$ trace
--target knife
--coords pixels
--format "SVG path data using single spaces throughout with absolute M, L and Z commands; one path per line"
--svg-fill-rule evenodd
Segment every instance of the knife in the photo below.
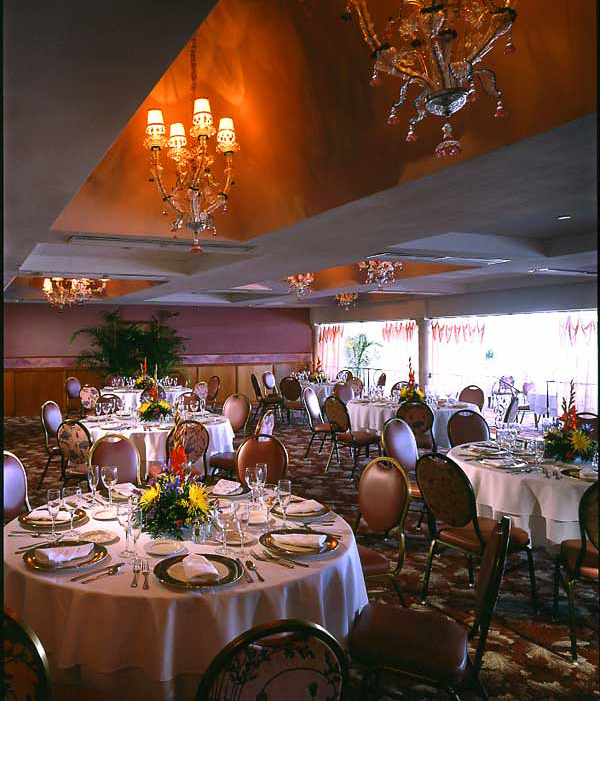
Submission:
M 100 572 L 103 572 L 115 567 L 120 567 L 124 565 L 124 562 L 122 562 L 117 564 L 98 568 L 94 570 L 78 575 L 70 579 L 71 583 L 72 582 L 85 579 Z
M 120 567 L 124 564 L 118 564 L 111 567 L 107 568 L 107 570 L 102 572 L 82 581 L 82 585 L 96 580 L 101 578 L 105 576 L 111 576 L 119 572 Z

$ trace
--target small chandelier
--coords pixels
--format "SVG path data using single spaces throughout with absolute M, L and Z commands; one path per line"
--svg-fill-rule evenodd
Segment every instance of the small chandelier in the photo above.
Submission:
M 79 305 L 95 296 L 99 296 L 103 294 L 109 280 L 107 279 L 99 279 L 77 278 L 68 279 L 60 277 L 44 278 L 42 289 L 52 307 L 62 311 L 67 306 Z
M 359 268 L 368 272 L 365 280 L 365 284 L 377 284 L 378 289 L 382 289 L 383 284 L 394 281 L 395 277 L 395 269 L 402 270 L 402 264 L 390 261 L 369 260 L 358 263 Z
M 295 291 L 298 299 L 304 297 L 307 293 L 312 292 L 311 286 L 314 280 L 314 273 L 300 273 L 295 275 L 287 277 L 286 280 L 290 286 L 287 293 Z
M 349 293 L 344 293 L 335 295 L 335 299 L 340 307 L 348 310 L 352 306 L 354 306 L 358 297 L 358 293 L 353 292 Z
M 398 109 L 405 101 L 412 86 L 417 86 L 418 92 L 413 102 L 416 114 L 410 119 L 406 142 L 417 140 L 415 125 L 429 114 L 445 118 L 442 141 L 435 148 L 435 156 L 442 157 L 457 155 L 462 151 L 460 143 L 453 138 L 449 117 L 478 96 L 478 88 L 496 100 L 495 118 L 501 118 L 507 115 L 502 102 L 502 91 L 496 87 L 495 72 L 478 66 L 500 37 L 507 36 L 504 52 L 508 55 L 516 50 L 512 42 L 512 27 L 517 15 L 513 7 L 516 0 L 413 0 L 401 0 L 395 14 L 388 19 L 382 35 L 377 35 L 368 9 L 367 0 L 348 0 L 343 18 L 351 20 L 354 7 L 364 38 L 375 60 L 371 85 L 379 86 L 381 72 L 401 78 L 402 83 L 397 100 L 393 103 L 388 119 L 389 124 L 399 123 Z M 397 46 L 390 45 L 393 38 Z
M 208 140 L 215 132 L 209 100 L 205 98 L 193 99 L 192 125 L 189 131 L 192 147 L 187 147 L 186 131 L 182 123 L 171 123 L 167 141 L 162 110 L 152 109 L 148 111 L 146 134 L 143 144 L 151 153 L 150 182 L 156 181 L 163 203 L 163 215 L 169 205 L 176 215 L 171 227 L 174 237 L 184 226 L 194 233 L 192 253 L 202 253 L 197 234 L 207 230 L 216 233 L 213 213 L 222 207 L 225 212 L 230 189 L 233 184 L 233 154 L 239 149 L 232 118 L 221 118 L 216 136 L 216 150 L 225 155 L 225 184 L 221 187 L 211 173 L 214 157 L 209 151 Z M 166 155 L 172 161 L 175 168 L 175 183 L 169 190 L 164 183 L 161 150 L 168 148 Z M 190 54 L 192 79 L 191 92 L 194 98 L 196 75 L 196 46 L 195 37 L 191 39 Z

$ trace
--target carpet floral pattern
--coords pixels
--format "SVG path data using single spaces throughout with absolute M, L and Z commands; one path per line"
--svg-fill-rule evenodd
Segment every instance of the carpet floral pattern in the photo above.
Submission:
M 595 589 L 579 585 L 576 590 L 577 633 L 579 657 L 577 667 L 570 664 L 568 622 L 566 597 L 561 589 L 558 622 L 551 620 L 553 559 L 544 549 L 535 549 L 534 556 L 541 610 L 535 617 L 532 611 L 526 562 L 519 556 L 509 559 L 490 633 L 482 670 L 481 679 L 492 700 L 600 700 L 598 680 L 598 595 Z M 357 494 L 358 476 L 365 462 L 362 458 L 356 480 L 349 480 L 352 464 L 348 451 L 341 451 L 342 467 L 334 463 L 328 473 L 324 472 L 329 442 L 319 456 L 319 443 L 314 442 L 308 458 L 303 457 L 311 434 L 304 425 L 291 427 L 277 425 L 275 433 L 288 449 L 290 460 L 288 471 L 294 492 L 326 503 L 352 524 L 357 516 Z M 60 464 L 52 462 L 41 489 L 36 489 L 47 458 L 39 419 L 33 416 L 4 419 L 4 448 L 18 455 L 27 470 L 31 506 L 43 503 L 48 488 L 60 486 Z M 468 625 L 472 619 L 474 591 L 468 587 L 466 562 L 459 554 L 449 551 L 434 559 L 427 608 Z M 406 603 L 415 609 L 424 610 L 418 603 L 429 543 L 426 526 L 417 531 L 418 514 L 409 515 L 406 528 L 407 540 L 406 559 L 400 576 Z M 421 687 L 408 688 L 387 676 L 380 682 L 388 699 L 445 698 L 443 694 Z M 380 551 L 393 560 L 398 545 L 392 532 L 386 541 L 373 534 L 361 523 L 357 536 L 359 542 Z M 352 669 L 356 698 L 361 698 L 357 669 Z M 391 594 L 380 596 L 380 603 L 398 603 L 398 599 Z M 464 696 L 476 699 L 475 692 Z

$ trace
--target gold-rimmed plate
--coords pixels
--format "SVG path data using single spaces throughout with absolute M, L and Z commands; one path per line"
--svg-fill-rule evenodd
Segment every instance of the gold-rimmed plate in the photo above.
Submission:
M 154 566 L 154 574 L 161 583 L 173 588 L 183 590 L 204 590 L 223 587 L 231 584 L 242 578 L 243 570 L 239 562 L 226 556 L 211 554 L 199 554 L 211 562 L 219 572 L 219 578 L 207 580 L 191 580 L 187 578 L 183 569 L 182 561 L 186 557 L 180 555 L 165 559 Z
M 289 505 L 288 507 L 287 518 L 294 520 L 310 520 L 324 516 L 330 512 L 330 508 L 322 504 L 320 509 L 315 511 L 300 513 L 289 512 Z M 283 517 L 283 511 L 278 503 L 272 507 L 271 512 L 281 518 Z M 290 504 L 299 504 L 299 502 L 293 502 Z
M 104 545 L 93 543 L 93 549 L 87 556 L 78 558 L 68 561 L 52 564 L 48 564 L 44 562 L 40 562 L 34 552 L 40 548 L 80 546 L 82 542 L 73 540 L 60 540 L 60 541 L 37 546 L 28 551 L 23 554 L 23 559 L 27 567 L 32 570 L 53 573 L 65 571 L 72 569 L 79 569 L 98 564 L 106 558 L 108 551 Z
M 574 479 L 591 484 L 598 480 L 598 474 L 594 477 L 580 477 L 579 469 L 572 469 L 562 469 L 561 474 Z
M 259 538 L 259 542 L 271 552 L 283 557 L 303 556 L 308 557 L 325 555 L 337 549 L 341 541 L 332 535 L 321 532 L 313 531 L 308 532 L 300 529 L 277 529 L 262 534 Z M 293 547 L 285 548 L 279 544 L 273 539 L 273 535 L 289 535 L 293 534 L 306 535 L 307 533 L 320 535 L 326 537 L 325 544 L 317 548 L 309 548 Z
M 81 533 L 80 534 L 80 539 L 84 541 L 88 541 L 103 545 L 112 544 L 119 541 L 119 535 L 112 531 L 98 530 L 93 530 Z
M 228 494 L 212 494 L 214 486 L 210 486 L 206 487 L 207 493 L 212 497 L 219 499 L 232 499 L 243 496 L 247 495 L 250 491 L 249 487 L 245 483 L 241 483 L 239 488 L 232 492 Z
M 41 519 L 35 517 L 36 509 L 30 513 L 18 516 L 18 521 L 23 528 L 38 531 L 52 531 L 52 521 L 47 518 Z M 81 526 L 89 522 L 89 518 L 82 509 L 75 517 L 73 523 L 73 528 Z M 70 515 L 66 518 L 56 519 L 56 528 L 58 529 L 70 527 Z M 48 514 L 46 509 L 40 509 L 41 512 Z M 64 512 L 66 511 L 62 511 L 61 517 Z

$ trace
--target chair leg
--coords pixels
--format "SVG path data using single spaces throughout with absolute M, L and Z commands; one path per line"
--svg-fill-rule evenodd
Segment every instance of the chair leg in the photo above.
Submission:
M 352 448 L 354 459 L 354 460 L 353 466 L 351 474 L 350 479 L 351 481 L 354 477 L 358 461 L 360 450 L 358 447 L 352 447 Z
M 528 562 L 532 603 L 535 612 L 537 615 L 539 608 L 534 565 L 533 560 L 533 555 L 531 547 L 527 547 L 526 550 Z
M 478 692 L 483 700 L 489 701 L 489 697 L 484 687 L 479 678 L 479 674 L 473 674 L 472 676 L 474 684 Z
M 40 489 L 43 481 L 48 470 L 50 462 L 52 461 L 52 456 L 49 456 L 45 467 L 37 487 L 38 491 Z
M 421 604 L 425 605 L 427 596 L 433 557 L 437 543 L 435 539 L 431 543 L 429 553 L 428 560 L 425 572 L 421 597 Z
M 569 610 L 569 622 L 571 646 L 571 658 L 573 663 L 577 665 L 577 652 L 576 629 L 575 611 L 574 592 L 574 582 L 568 578 L 567 583 L 567 591 Z
M 554 576 L 553 599 L 553 620 L 557 621 L 558 615 L 559 587 L 560 573 L 560 557 L 557 556 L 555 561 Z
M 326 464 L 325 471 L 326 472 L 328 472 L 332 459 L 334 451 L 338 452 L 337 451 L 337 444 L 335 440 L 335 435 L 333 438 L 332 447 Z M 338 463 L 339 461 L 339 454 L 338 456 Z
M 323 448 L 327 435 L 326 433 L 323 433 L 323 437 L 319 450 L 319 454 L 322 452 Z
M 474 579 L 473 558 L 469 555 L 467 559 L 468 579 L 469 587 L 472 588 L 475 586 Z
M 312 434 L 312 435 L 305 454 L 304 458 L 307 458 L 308 455 L 313 441 L 315 437 L 315 433 Z

